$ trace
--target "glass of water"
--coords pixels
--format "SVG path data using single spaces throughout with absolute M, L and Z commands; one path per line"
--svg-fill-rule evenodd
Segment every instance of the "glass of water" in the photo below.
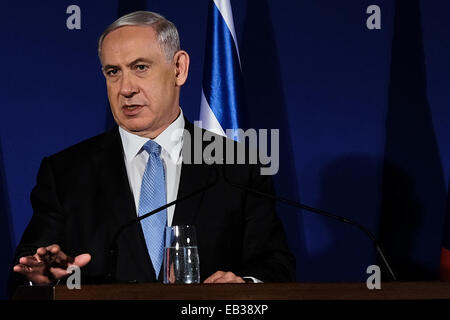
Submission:
M 166 227 L 165 234 L 164 265 L 164 283 L 168 284 L 177 283 L 187 284 L 200 283 L 200 274 L 199 259 L 195 227 L 188 225 L 176 226 Z

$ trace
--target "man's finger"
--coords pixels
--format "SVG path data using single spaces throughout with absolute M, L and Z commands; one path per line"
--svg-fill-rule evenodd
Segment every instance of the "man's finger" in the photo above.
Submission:
M 244 279 L 238 276 L 237 276 L 232 272 L 226 272 L 218 271 L 204 281 L 204 283 L 245 283 Z
M 39 258 L 44 257 L 47 252 L 47 249 L 45 247 L 41 247 L 36 250 L 36 254 Z
M 231 273 L 232 274 L 227 273 L 227 274 L 220 278 L 216 279 L 214 283 L 245 283 L 245 280 L 242 278 Z
M 222 277 L 222 276 L 226 273 L 222 271 L 218 271 L 216 272 L 207 278 L 204 282 L 205 283 L 214 283 L 215 281 L 216 280 Z
M 34 256 L 37 260 L 42 261 L 46 263 L 48 263 L 54 259 L 54 256 L 52 252 L 48 250 L 49 247 L 41 247 L 36 250 L 36 254 Z
M 88 264 L 91 260 L 91 255 L 89 254 L 82 254 L 77 256 L 76 256 L 74 260 L 71 264 L 76 265 L 80 267 L 82 267 Z
M 27 266 L 22 264 L 18 264 L 13 267 L 13 271 L 18 273 L 25 274 L 30 273 L 32 269 L 31 268 Z
M 68 275 L 67 269 L 57 268 L 53 268 L 53 267 L 48 270 L 55 279 L 60 279 Z
M 22 257 L 19 259 L 19 263 L 26 266 L 33 267 L 42 266 L 43 264 L 43 262 L 38 260 L 33 256 L 24 256 L 26 257 Z
M 68 274 L 66 269 L 58 268 L 49 268 L 48 272 L 43 272 L 42 268 L 35 268 L 21 264 L 13 266 L 13 270 L 16 272 L 27 276 L 29 280 L 35 283 L 50 283 L 52 279 L 60 279 L 64 277 Z
M 54 254 L 56 254 L 60 252 L 61 250 L 60 246 L 57 244 L 54 244 L 47 246 L 46 249 L 47 250 Z
M 48 246 L 46 249 L 54 256 L 54 260 L 58 262 L 68 260 L 68 256 L 62 251 L 60 246 L 56 244 L 55 244 Z
M 42 271 L 43 268 L 35 267 L 31 267 L 26 265 L 20 264 L 13 266 L 13 271 L 21 274 L 27 276 L 27 278 L 31 279 L 31 278 L 36 276 L 37 275 L 42 275 L 43 272 Z

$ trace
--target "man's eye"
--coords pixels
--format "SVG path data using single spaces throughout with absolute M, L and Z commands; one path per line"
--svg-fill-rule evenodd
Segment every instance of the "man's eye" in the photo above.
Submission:
M 109 76 L 115 76 L 118 72 L 118 70 L 116 69 L 111 69 L 109 70 L 105 73 Z
M 139 71 L 144 71 L 148 69 L 148 66 L 146 65 L 136 65 L 136 70 Z

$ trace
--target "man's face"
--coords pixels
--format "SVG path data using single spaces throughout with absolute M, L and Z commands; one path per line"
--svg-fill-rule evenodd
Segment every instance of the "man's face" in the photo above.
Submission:
M 179 113 L 179 91 L 187 76 L 187 71 L 189 60 L 186 52 L 179 51 L 170 62 L 158 42 L 156 34 L 152 27 L 142 26 L 125 26 L 110 32 L 104 39 L 101 50 L 101 59 L 107 87 L 108 97 L 113 115 L 117 124 L 130 132 L 150 138 L 156 137 L 175 120 Z M 185 77 L 180 76 L 180 54 L 182 59 L 181 64 L 187 59 L 187 65 L 185 65 Z M 181 74 L 183 71 L 183 65 L 181 65 Z

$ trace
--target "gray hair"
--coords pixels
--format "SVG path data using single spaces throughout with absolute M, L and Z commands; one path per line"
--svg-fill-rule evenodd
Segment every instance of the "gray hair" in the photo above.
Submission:
M 119 18 L 106 28 L 100 37 L 98 43 L 98 55 L 101 60 L 101 50 L 102 44 L 106 36 L 112 31 L 121 27 L 128 26 L 150 26 L 155 30 L 159 44 L 163 50 L 168 60 L 171 60 L 176 52 L 180 50 L 180 42 L 178 32 L 175 25 L 164 17 L 156 13 L 148 11 L 136 11 L 123 16 Z

